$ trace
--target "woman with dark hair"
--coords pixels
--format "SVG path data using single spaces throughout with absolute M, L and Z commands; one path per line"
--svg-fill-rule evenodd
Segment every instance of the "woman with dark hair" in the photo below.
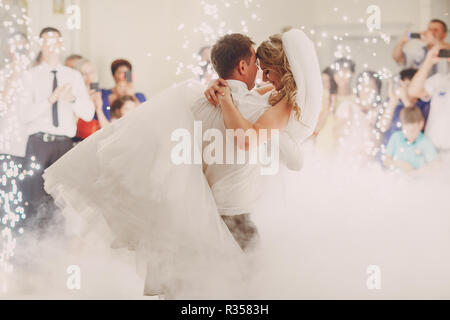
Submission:
M 322 108 L 321 113 L 319 117 L 318 123 L 314 132 L 314 136 L 317 136 L 321 130 L 322 130 L 330 116 L 330 115 L 334 113 L 336 98 L 337 85 L 334 79 L 333 74 L 333 70 L 329 67 L 328 67 L 322 71 L 322 81 L 324 90 L 322 100 Z
M 330 68 L 332 67 L 326 67 L 322 72 L 322 79 L 324 90 L 329 91 L 331 95 L 332 94 L 336 94 L 337 90 L 337 85 L 335 80 L 334 79 L 334 71 Z
M 337 110 L 340 109 L 340 106 L 355 102 L 356 98 L 352 90 L 351 85 L 352 78 L 355 71 L 355 64 L 352 60 L 345 58 L 338 59 L 331 65 L 327 74 L 331 75 L 330 80 L 330 90 L 329 111 L 326 119 L 317 135 L 316 142 L 316 149 L 322 154 L 328 156 L 332 155 L 336 152 L 338 144 L 338 139 L 341 134 L 340 129 L 342 127 L 340 119 L 336 115 Z M 331 89 L 335 89 L 335 93 L 331 93 Z
M 132 75 L 133 68 L 131 63 L 128 61 L 123 59 L 119 59 L 112 62 L 111 66 L 111 70 L 115 83 L 115 87 L 109 90 L 107 89 L 102 89 L 101 92 L 103 103 L 103 112 L 107 119 L 111 121 L 110 107 L 114 101 L 124 96 L 132 96 L 137 104 L 142 103 L 146 101 L 146 96 L 142 93 L 136 92 L 133 82 Z M 93 118 L 97 121 L 97 115 Z

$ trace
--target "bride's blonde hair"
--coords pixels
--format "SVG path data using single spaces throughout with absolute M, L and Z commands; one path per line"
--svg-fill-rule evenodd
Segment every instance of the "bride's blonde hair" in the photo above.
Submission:
M 297 120 L 300 120 L 300 109 L 296 101 L 297 97 L 297 86 L 295 82 L 293 74 L 283 47 L 282 36 L 278 34 L 269 37 L 269 40 L 262 42 L 260 46 L 257 49 L 257 57 L 268 67 L 272 68 L 281 75 L 281 79 L 282 89 L 273 93 L 270 97 L 269 102 L 272 106 L 276 104 L 285 97 L 287 97 L 288 104 L 292 106 Z

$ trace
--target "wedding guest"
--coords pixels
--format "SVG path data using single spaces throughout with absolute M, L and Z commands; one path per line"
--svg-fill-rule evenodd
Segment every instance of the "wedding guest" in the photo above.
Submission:
M 78 141 L 85 139 L 92 134 L 101 128 L 105 127 L 110 123 L 103 112 L 102 107 L 103 107 L 103 103 L 100 89 L 91 88 L 91 86 L 98 86 L 98 75 L 94 65 L 90 61 L 86 59 L 82 59 L 75 65 L 75 69 L 79 71 L 83 78 L 86 87 L 89 93 L 90 98 L 93 103 L 95 107 L 97 119 L 93 119 L 90 121 L 84 121 L 83 119 L 79 118 L 77 122 L 77 130 L 76 137 Z
M 394 169 L 399 169 L 404 172 L 408 173 L 414 170 L 424 169 L 425 166 L 430 166 L 438 159 L 438 155 L 434 146 L 430 139 L 426 137 L 422 131 L 424 123 L 424 118 L 420 109 L 416 105 L 408 108 L 404 108 L 400 113 L 400 117 L 402 125 L 402 130 L 395 132 L 391 137 L 388 143 L 384 163 L 387 168 Z
M 146 97 L 142 93 L 136 92 L 134 86 L 133 79 L 127 79 L 125 75 L 129 75 L 133 70 L 131 63 L 126 60 L 120 59 L 114 61 L 111 65 L 111 69 L 112 75 L 116 84 L 114 88 L 110 90 L 102 89 L 103 113 L 109 121 L 111 118 L 110 111 L 110 107 L 114 101 L 119 98 L 127 95 L 133 97 L 136 103 L 140 104 L 146 101 Z M 95 116 L 96 121 L 98 116 Z
M 314 132 L 314 134 L 316 137 L 323 128 L 328 120 L 333 116 L 336 98 L 337 85 L 334 79 L 333 70 L 329 67 L 328 67 L 322 71 L 323 94 L 322 99 L 322 108 L 321 113 L 319 117 L 318 123 Z
M 61 32 L 55 28 L 47 27 L 42 30 L 39 35 L 42 53 L 42 64 L 29 70 L 29 78 L 24 91 L 25 101 L 22 107 L 22 115 L 28 129 L 29 137 L 26 150 L 27 160 L 37 162 L 39 166 L 37 170 L 25 186 L 25 196 L 30 205 L 30 212 L 27 219 L 30 224 L 36 224 L 42 231 L 47 226 L 53 214 L 53 210 L 41 210 L 38 217 L 38 210 L 41 205 L 47 205 L 52 206 L 51 198 L 44 190 L 42 175 L 43 171 L 54 163 L 74 146 L 72 140 L 76 132 L 76 120 L 73 114 L 87 121 L 91 120 L 94 115 L 95 110 L 79 72 L 62 65 L 60 55 L 62 44 Z
M 335 118 L 335 113 L 341 104 L 346 103 L 356 103 L 356 97 L 352 89 L 351 84 L 352 79 L 355 72 L 355 64 L 352 60 L 345 58 L 340 58 L 334 62 L 331 66 L 333 73 L 333 79 L 336 84 L 336 92 L 333 105 L 333 113 L 330 113 L 327 120 L 322 129 L 318 134 L 316 140 L 316 148 L 321 153 L 328 156 L 334 154 L 338 145 L 338 139 L 340 132 L 340 128 L 344 126 Z
M 123 117 L 127 114 L 134 110 L 138 105 L 135 100 L 132 96 L 124 96 L 120 98 L 116 100 L 115 100 L 111 106 L 111 120 L 112 122 L 117 120 Z
M 425 133 L 431 140 L 442 156 L 450 159 L 450 72 L 444 73 L 438 73 L 427 79 L 430 70 L 438 63 L 442 61 L 450 61 L 450 59 L 438 57 L 439 52 L 442 47 L 437 45 L 429 51 L 424 62 L 412 80 L 409 89 L 409 94 L 414 97 L 419 98 L 425 96 L 431 97 L 431 103 L 429 116 L 427 125 L 425 129 Z
M 392 134 L 401 129 L 400 112 L 405 108 L 409 108 L 415 106 L 420 109 L 424 118 L 424 126 L 426 126 L 427 121 L 430 109 L 430 101 L 426 99 L 426 97 L 419 98 L 411 96 L 408 92 L 409 87 L 412 79 L 416 73 L 418 69 L 408 68 L 410 69 L 405 69 L 400 72 L 399 88 L 395 89 L 393 87 L 392 81 L 389 81 L 389 87 L 388 91 L 389 99 L 386 103 L 386 106 L 379 122 L 379 127 L 382 133 L 384 131 L 383 145 L 386 146 Z
M 381 91 L 382 83 L 379 76 L 376 72 L 368 70 L 358 75 L 356 82 L 357 84 L 355 88 L 356 96 L 356 100 L 343 102 L 337 107 L 336 114 L 336 125 L 335 132 L 340 140 L 340 148 L 347 153 L 364 155 L 368 159 L 374 157 L 378 153 L 381 142 L 381 133 L 377 130 L 376 125 L 381 108 Z
M 65 59 L 65 61 L 64 65 L 73 69 L 75 69 L 78 62 L 84 58 L 80 55 L 76 54 L 73 54 L 69 56 Z
M 438 19 L 432 19 L 429 24 L 427 30 L 420 33 L 421 40 L 425 43 L 423 47 L 419 47 L 411 52 L 404 50 L 405 45 L 411 40 L 409 32 L 405 32 L 398 44 L 395 47 L 392 55 L 394 60 L 400 65 L 406 67 L 419 68 L 424 62 L 428 52 L 433 46 L 438 45 L 443 47 L 450 48 L 450 43 L 445 42 L 448 30 L 447 24 L 443 21 Z M 442 61 L 442 63 L 434 65 L 430 70 L 428 76 L 432 76 L 438 72 L 447 72 L 448 68 L 448 65 L 446 61 Z

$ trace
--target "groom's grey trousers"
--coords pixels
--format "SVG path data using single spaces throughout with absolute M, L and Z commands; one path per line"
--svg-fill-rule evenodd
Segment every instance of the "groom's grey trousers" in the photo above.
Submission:
M 224 215 L 221 216 L 234 238 L 239 245 L 243 251 L 247 251 L 254 247 L 258 240 L 259 236 L 256 225 L 252 222 L 250 218 L 250 214 L 243 214 L 239 215 L 234 215 L 230 216 Z

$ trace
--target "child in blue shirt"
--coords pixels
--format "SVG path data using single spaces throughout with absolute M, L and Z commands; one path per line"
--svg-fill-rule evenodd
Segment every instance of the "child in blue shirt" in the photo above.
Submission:
M 425 136 L 422 131 L 424 124 L 424 118 L 421 111 L 418 107 L 403 108 L 400 114 L 400 119 L 402 126 L 402 130 L 394 133 L 389 140 L 386 150 L 384 165 L 389 168 L 394 169 L 399 169 L 405 172 L 411 172 L 415 170 L 421 169 L 438 159 L 437 152 L 430 139 Z

